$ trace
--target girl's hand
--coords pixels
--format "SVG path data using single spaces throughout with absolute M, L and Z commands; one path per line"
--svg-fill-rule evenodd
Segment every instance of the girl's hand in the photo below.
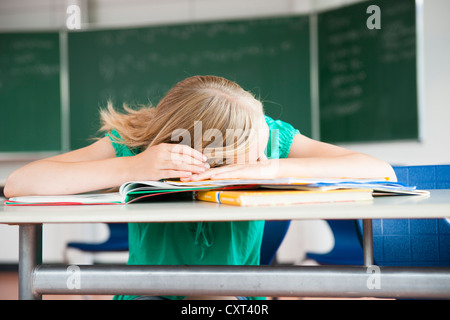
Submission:
M 196 181 L 209 179 L 213 180 L 232 179 L 271 179 L 277 177 L 279 163 L 278 159 L 269 160 L 259 161 L 253 163 L 245 164 L 239 164 L 227 165 L 222 167 L 214 168 L 208 170 L 203 173 L 198 174 L 194 174 L 189 177 L 181 178 L 182 181 Z
M 177 144 L 171 144 L 164 143 L 149 147 L 144 151 L 134 157 L 130 157 L 132 160 L 131 167 L 133 171 L 134 180 L 157 180 L 169 178 L 185 178 L 190 177 L 194 174 L 200 174 L 204 172 L 210 167 L 206 162 L 206 157 L 200 152 L 185 145 Z

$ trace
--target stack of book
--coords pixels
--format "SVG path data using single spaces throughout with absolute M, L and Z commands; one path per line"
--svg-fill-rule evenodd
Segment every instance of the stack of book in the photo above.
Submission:
M 306 203 L 338 202 L 345 201 L 364 201 L 371 200 L 374 196 L 387 195 L 429 195 L 428 191 L 418 190 L 413 186 L 408 186 L 401 183 L 384 180 L 354 179 L 331 179 L 285 178 L 279 179 L 244 180 L 240 179 L 226 180 L 209 180 L 193 182 L 184 182 L 172 180 L 156 181 L 135 181 L 124 183 L 117 192 L 104 193 L 91 193 L 72 195 L 38 196 L 27 196 L 11 198 L 4 201 L 6 206 L 23 205 L 89 205 L 128 204 L 169 194 L 191 194 L 194 199 L 232 205 L 251 206 L 292 205 Z

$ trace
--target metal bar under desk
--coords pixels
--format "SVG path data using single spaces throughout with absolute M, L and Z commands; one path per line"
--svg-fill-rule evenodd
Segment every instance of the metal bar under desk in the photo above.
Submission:
M 403 267 L 323 266 L 185 266 L 81 265 L 59 266 L 55 265 L 41 265 L 34 270 L 33 290 L 39 294 L 113 294 L 136 295 L 171 295 L 184 296 L 193 295 L 258 296 L 355 297 L 414 298 L 439 298 L 450 299 L 450 268 Z

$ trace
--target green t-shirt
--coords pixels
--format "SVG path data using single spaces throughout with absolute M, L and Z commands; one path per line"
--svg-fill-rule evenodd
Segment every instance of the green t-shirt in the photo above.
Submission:
M 129 223 L 129 265 L 259 265 L 261 244 L 264 228 L 264 221 L 232 221 L 228 222 L 204 222 L 182 223 Z M 270 159 L 287 158 L 293 138 L 299 131 L 295 129 L 289 124 L 279 120 L 274 120 L 266 116 L 265 118 L 270 130 L 269 140 L 266 150 L 266 156 Z M 114 130 L 108 134 L 115 149 L 117 157 L 132 156 L 136 153 L 131 150 L 125 145 L 119 142 L 121 138 L 118 132 Z M 137 296 L 116 296 L 115 299 L 132 299 Z M 170 299 L 183 299 L 183 296 L 169 296 Z

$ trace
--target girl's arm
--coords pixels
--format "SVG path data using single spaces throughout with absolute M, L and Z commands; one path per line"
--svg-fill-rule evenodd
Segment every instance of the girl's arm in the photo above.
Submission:
M 294 137 L 287 159 L 262 159 L 256 163 L 231 165 L 218 168 L 213 168 L 202 174 L 197 174 L 184 180 L 221 179 L 242 178 L 252 179 L 265 178 L 300 177 L 325 178 L 367 178 L 382 179 L 387 178 L 391 181 L 396 181 L 396 176 L 391 166 L 385 162 L 365 154 L 352 151 L 336 146 L 311 139 L 299 134 Z
M 287 177 L 292 170 L 302 176 L 318 177 L 353 178 L 369 178 L 382 179 L 387 178 L 391 181 L 397 181 L 395 173 L 391 166 L 386 162 L 362 153 L 351 151 L 347 149 L 326 143 L 314 140 L 300 134 L 297 134 L 294 138 L 289 152 L 288 159 L 283 159 L 283 164 L 280 163 L 279 174 L 281 176 Z
M 53 157 L 33 162 L 11 173 L 7 180 L 4 190 L 5 197 L 10 197 L 26 195 L 44 195 L 71 194 L 91 191 L 120 186 L 124 182 L 135 180 L 158 180 L 163 178 L 186 177 L 194 173 L 200 173 L 206 170 L 202 154 L 186 146 L 167 144 L 162 144 L 150 147 L 138 155 L 129 157 L 116 157 L 114 149 L 108 137 L 106 137 L 86 147 Z
M 6 182 L 4 192 L 6 197 L 30 195 L 68 194 L 77 193 L 112 187 L 122 178 L 121 175 L 126 173 L 121 168 L 125 167 L 126 159 L 115 158 L 115 152 L 111 144 L 104 138 L 86 147 L 53 157 L 33 162 L 11 173 Z

